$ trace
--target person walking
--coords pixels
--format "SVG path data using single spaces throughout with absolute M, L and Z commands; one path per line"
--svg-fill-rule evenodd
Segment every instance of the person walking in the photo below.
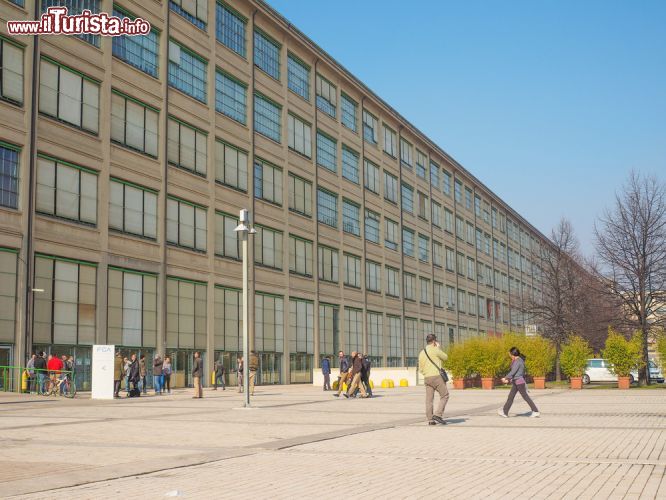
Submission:
M 37 384 L 36 391 L 39 394 L 43 393 L 45 388 L 45 382 L 47 374 L 47 363 L 45 358 L 45 354 L 42 350 L 35 358 L 34 366 Z
M 143 394 L 147 394 L 147 386 L 146 382 L 147 370 L 145 358 L 145 354 L 141 354 L 139 362 L 140 376 L 140 389 Z
M 130 374 L 131 364 L 130 360 L 126 357 L 123 358 L 124 367 L 123 372 L 124 370 L 124 377 L 125 383 L 126 395 L 129 396 L 130 388 Z
M 518 348 L 512 347 L 509 351 L 512 361 L 510 371 L 502 380 L 506 384 L 511 383 L 512 385 L 510 392 L 504 407 L 499 409 L 498 413 L 501 417 L 508 418 L 508 413 L 513 403 L 516 393 L 519 391 L 522 397 L 529 406 L 531 410 L 530 416 L 535 418 L 540 416 L 540 412 L 528 394 L 526 389 L 525 372 L 525 356 L 521 354 Z
M 372 389 L 370 383 L 371 360 L 368 355 L 364 355 L 362 360 L 361 381 L 364 386 L 369 398 L 372 397 Z
M 326 391 L 331 391 L 330 380 L 331 367 L 330 364 L 330 358 L 327 356 L 322 359 L 322 373 L 324 377 L 324 381 L 323 390 Z
M 120 351 L 116 351 L 114 362 L 114 398 L 120 398 L 119 393 L 121 385 L 121 381 L 123 377 L 124 367 L 123 359 Z
M 155 395 L 160 395 L 162 389 L 163 367 L 164 362 L 159 354 L 155 354 L 155 357 L 153 363 L 153 375 Z
M 446 425 L 446 421 L 442 417 L 449 398 L 449 394 L 446 382 L 441 374 L 442 365 L 448 358 L 441 348 L 434 334 L 428 334 L 426 338 L 427 346 L 420 352 L 418 360 L 419 372 L 423 375 L 426 392 L 426 416 L 430 426 L 438 424 Z M 436 412 L 433 411 L 433 404 L 435 391 L 439 394 L 439 404 Z
M 238 391 L 239 393 L 243 391 L 243 379 L 244 361 L 242 357 L 238 357 L 237 360 L 237 373 L 238 387 Z
M 35 380 L 35 364 L 36 354 L 32 353 L 31 357 L 26 364 L 27 384 L 26 388 L 28 393 L 30 393 L 34 390 Z
M 249 366 L 249 380 L 248 380 L 250 392 L 253 397 L 254 394 L 255 384 L 257 371 L 259 367 L 259 359 L 257 353 L 253 350 L 250 355 Z
M 361 382 L 361 374 L 363 362 L 363 357 L 362 353 L 358 353 L 352 352 L 352 359 L 351 385 L 346 393 L 344 393 L 345 397 L 347 398 L 354 395 L 356 390 L 359 389 L 361 393 L 361 398 L 367 398 L 368 396 Z
M 343 391 L 343 385 L 349 377 L 349 362 L 343 351 L 339 351 L 339 367 L 338 388 L 338 392 L 332 396 L 339 397 L 341 392 Z
M 163 365 L 162 369 L 163 373 L 164 384 L 162 386 L 162 392 L 164 392 L 166 386 L 166 393 L 171 394 L 170 382 L 172 371 L 172 366 L 171 361 L 169 356 L 165 356 Z
M 135 353 L 133 353 L 130 358 L 129 374 L 128 387 L 128 397 L 130 389 L 129 390 L 130 384 L 132 389 L 140 391 L 140 378 L 141 380 L 140 371 L 140 366 L 139 361 Z
M 214 390 L 218 390 L 217 389 L 218 382 L 221 382 L 222 390 L 226 390 L 226 388 L 224 380 L 224 376 L 225 372 L 222 359 L 218 359 L 215 363 L 214 370 Z
M 203 398 L 202 385 L 202 377 L 204 372 L 203 367 L 202 361 L 200 357 L 200 353 L 198 351 L 194 353 L 193 367 L 192 372 L 194 390 L 194 394 L 193 398 Z

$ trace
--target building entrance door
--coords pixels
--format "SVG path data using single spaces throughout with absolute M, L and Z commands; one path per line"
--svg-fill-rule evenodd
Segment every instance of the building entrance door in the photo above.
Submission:
M 13 389 L 12 384 L 12 378 L 14 374 L 14 371 L 7 368 L 0 368 L 0 391 L 10 391 Z M 12 346 L 6 345 L 0 345 L 0 367 L 8 367 L 12 365 Z

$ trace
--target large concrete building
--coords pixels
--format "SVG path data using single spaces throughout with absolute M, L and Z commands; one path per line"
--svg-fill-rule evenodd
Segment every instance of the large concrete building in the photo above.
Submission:
M 23 364 L 31 350 L 74 354 L 83 388 L 88 384 L 92 343 L 120 345 L 125 352 L 170 353 L 175 363 L 176 385 L 188 384 L 192 351 L 201 350 L 209 368 L 219 356 L 231 368 L 241 347 L 241 266 L 235 229 L 239 209 L 249 209 L 257 232 L 251 246 L 250 305 L 252 313 L 251 344 L 260 354 L 262 384 L 308 382 L 321 357 L 341 350 L 369 352 L 376 366 L 414 366 L 425 335 L 433 331 L 445 343 L 529 326 L 522 308 L 530 294 L 540 293 L 539 274 L 529 255 L 547 240 L 493 192 L 263 1 L 51 0 L 0 0 L 0 365 Z M 72 13 L 88 9 L 149 20 L 153 32 L 142 37 L 61 36 L 7 37 L 6 20 L 35 19 L 36 10 L 58 3 L 66 4 Z

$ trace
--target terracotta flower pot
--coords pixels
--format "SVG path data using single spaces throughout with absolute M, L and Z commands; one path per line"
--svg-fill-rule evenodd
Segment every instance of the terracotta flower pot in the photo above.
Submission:
M 626 390 L 630 388 L 630 377 L 628 376 L 619 376 L 618 379 L 618 388 L 624 390 Z
M 571 389 L 574 389 L 579 390 L 583 388 L 582 377 L 571 377 L 570 380 Z
M 453 378 L 453 388 L 458 390 L 462 390 L 465 389 L 465 379 L 463 378 Z
M 545 383 L 545 377 L 535 377 L 537 376 L 533 377 L 534 383 L 534 388 L 537 389 L 544 389 L 546 388 Z
M 486 390 L 490 390 L 494 388 L 494 378 L 492 377 L 483 377 L 481 378 L 482 384 L 482 389 Z

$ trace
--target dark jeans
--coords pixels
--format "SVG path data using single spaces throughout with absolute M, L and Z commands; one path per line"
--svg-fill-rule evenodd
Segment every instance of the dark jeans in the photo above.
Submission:
M 530 397 L 527 393 L 526 384 L 519 384 L 513 383 L 507 400 L 504 406 L 503 410 L 505 415 L 507 415 L 513 403 L 516 393 L 519 391 L 522 397 L 529 406 L 533 412 L 539 412 L 536 406 Z
M 324 391 L 331 390 L 330 379 L 330 374 L 324 374 L 324 384 L 323 389 Z
M 119 397 L 119 393 L 121 386 L 121 380 L 117 380 L 115 381 L 114 382 L 114 397 Z
M 164 391 L 164 386 L 165 386 L 167 391 L 170 392 L 170 382 L 171 374 L 165 374 L 163 375 L 164 379 L 164 384 L 162 388 Z
M 215 373 L 214 387 L 215 391 L 217 389 L 218 381 L 224 390 L 226 388 L 224 380 L 224 374 L 222 373 Z

